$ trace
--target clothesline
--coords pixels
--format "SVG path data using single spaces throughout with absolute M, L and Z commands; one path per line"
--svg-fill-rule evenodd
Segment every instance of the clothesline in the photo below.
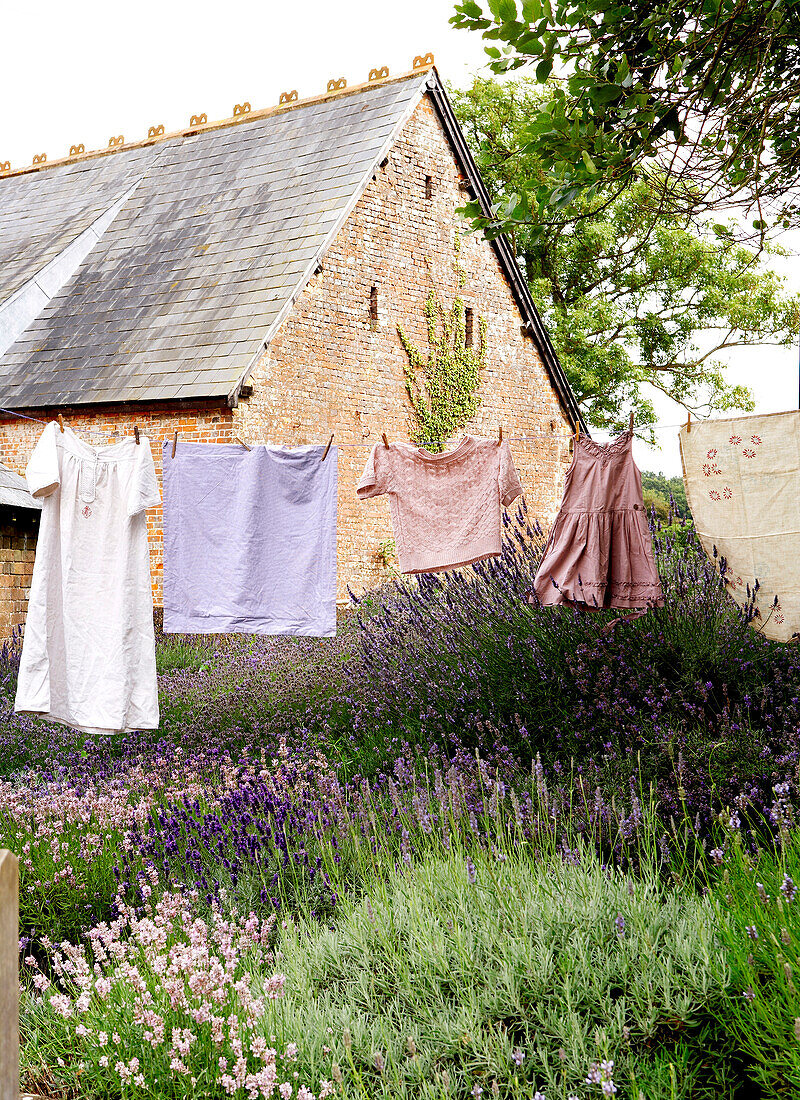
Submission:
M 534 431 L 521 435 L 504 437 L 510 442 L 523 443 L 545 438 L 557 441 L 559 437 L 552 431 Z M 76 428 L 71 426 L 76 433 L 91 436 L 116 436 L 122 434 L 118 429 L 103 431 L 94 429 Z M 654 431 L 668 430 L 682 427 L 685 421 L 673 424 L 648 424 L 634 425 L 634 429 L 642 428 Z M 48 421 L 26 415 L 10 409 L 0 407 L 0 413 L 27 420 L 39 424 L 46 425 Z M 360 442 L 334 442 L 338 448 L 354 448 L 371 447 L 374 441 L 364 440 Z M 413 445 L 422 446 L 439 445 L 447 442 L 447 439 L 432 439 L 420 441 Z M 256 444 L 271 445 L 263 440 L 259 440 Z

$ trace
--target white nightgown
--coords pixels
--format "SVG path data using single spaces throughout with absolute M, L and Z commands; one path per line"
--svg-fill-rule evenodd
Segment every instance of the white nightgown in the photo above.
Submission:
M 159 723 L 151 579 L 145 511 L 161 502 L 149 440 L 142 435 L 138 446 L 132 436 L 110 446 L 92 448 L 65 425 L 63 434 L 54 421 L 45 427 L 26 468 L 27 487 L 43 504 L 23 642 L 15 707 L 18 712 L 32 712 L 94 735 L 158 728 Z

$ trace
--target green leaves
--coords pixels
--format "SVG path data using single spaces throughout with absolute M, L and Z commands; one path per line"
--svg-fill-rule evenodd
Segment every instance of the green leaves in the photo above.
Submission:
M 488 5 L 493 15 L 498 22 L 503 23 L 511 22 L 516 20 L 517 10 L 515 0 L 487 0 Z
M 463 0 L 457 6 L 456 10 L 469 19 L 480 19 L 483 14 L 481 7 L 473 0 Z
M 511 239 L 567 375 L 592 425 L 614 430 L 624 427 L 626 411 L 635 406 L 640 424 L 653 415 L 651 396 L 654 388 L 705 412 L 749 408 L 749 391 L 725 381 L 724 358 L 727 346 L 763 343 L 791 344 L 800 326 L 800 298 L 787 294 L 779 278 L 760 264 L 754 249 L 737 242 L 742 222 L 697 221 L 665 200 L 666 177 L 653 166 L 627 177 L 625 186 L 609 183 L 602 172 L 625 158 L 627 150 L 591 115 L 569 110 L 563 87 L 552 92 L 528 80 L 501 83 L 478 79 L 469 92 L 453 92 L 454 108 L 479 159 L 493 205 L 488 218 L 474 202 L 464 208 L 474 227 L 493 238 L 505 229 Z M 562 158 L 540 156 L 543 147 Z
M 550 165 L 553 185 L 560 195 L 564 181 L 584 189 L 587 199 L 606 186 L 629 183 L 651 162 L 669 175 L 673 193 L 694 191 L 692 203 L 699 213 L 711 203 L 732 203 L 747 211 L 757 199 L 775 212 L 775 224 L 800 222 L 800 70 L 800 5 L 778 0 L 716 0 L 688 5 L 679 0 L 663 0 L 651 5 L 595 0 L 486 0 L 488 10 L 474 0 L 457 3 L 453 24 L 482 33 L 487 41 L 490 67 L 497 74 L 530 64 L 540 84 L 550 79 L 553 72 L 570 74 L 539 107 L 542 115 L 581 121 L 580 129 L 567 135 L 541 126 L 530 131 L 541 163 Z M 535 210 L 553 206 L 542 178 Z M 695 181 L 715 180 L 713 194 L 706 196 Z M 594 169 L 589 170 L 583 152 L 590 157 Z M 692 138 L 700 130 L 699 144 Z

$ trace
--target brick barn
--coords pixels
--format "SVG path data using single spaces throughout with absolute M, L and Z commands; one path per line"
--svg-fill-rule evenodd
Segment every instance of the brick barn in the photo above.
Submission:
M 579 411 L 507 241 L 463 236 L 459 256 L 463 285 L 460 290 L 453 256 L 464 226 L 456 210 L 470 193 L 487 206 L 489 199 L 429 54 L 413 72 L 394 78 L 373 69 L 368 82 L 348 89 L 343 80 L 330 82 L 327 94 L 304 100 L 286 92 L 279 106 L 260 111 L 238 104 L 231 119 L 210 123 L 200 114 L 182 132 L 166 133 L 156 125 L 142 142 L 126 142 L 120 135 L 97 153 L 73 146 L 69 157 L 17 169 L 0 162 L 0 406 L 46 422 L 59 414 L 76 429 L 132 434 L 135 425 L 151 439 L 158 472 L 164 437 L 195 441 L 299 444 L 337 438 L 339 453 L 338 596 L 379 583 L 386 572 L 379 546 L 392 534 L 387 499 L 359 502 L 354 490 L 372 444 L 382 436 L 408 439 L 411 411 L 398 323 L 419 347 L 428 347 L 424 303 L 433 286 L 443 300 L 463 299 L 468 341 L 485 321 L 487 354 L 478 389 L 480 405 L 467 430 L 486 435 L 535 433 L 538 443 L 512 448 L 530 509 L 547 523 L 557 511 L 571 432 Z M 0 461 L 21 473 L 43 426 L 0 412 Z M 161 603 L 161 517 L 157 508 L 149 516 L 154 597 Z M 30 553 L 16 573 L 12 605 L 21 609 L 29 579 Z M 0 561 L 22 548 L 3 533 Z M 0 627 L 12 622 L 1 605 Z M 24 534 L 26 551 L 36 536 Z

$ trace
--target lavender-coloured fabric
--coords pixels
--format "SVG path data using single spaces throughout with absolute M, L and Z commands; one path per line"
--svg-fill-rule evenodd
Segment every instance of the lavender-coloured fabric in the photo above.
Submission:
M 632 432 L 626 432 L 610 444 L 600 444 L 585 437 L 575 438 L 573 461 L 566 475 L 561 508 L 552 528 L 533 586 L 542 605 L 571 604 L 590 609 L 609 608 L 642 608 L 663 605 L 663 594 L 653 555 L 652 541 L 644 508 L 640 474 L 631 452 Z
M 170 633 L 250 633 L 274 635 L 335 636 L 336 626 L 337 449 L 333 446 L 322 463 L 323 446 L 285 447 L 255 446 L 249 451 L 238 445 L 179 443 L 173 459 L 171 440 L 163 446 L 164 630 Z

